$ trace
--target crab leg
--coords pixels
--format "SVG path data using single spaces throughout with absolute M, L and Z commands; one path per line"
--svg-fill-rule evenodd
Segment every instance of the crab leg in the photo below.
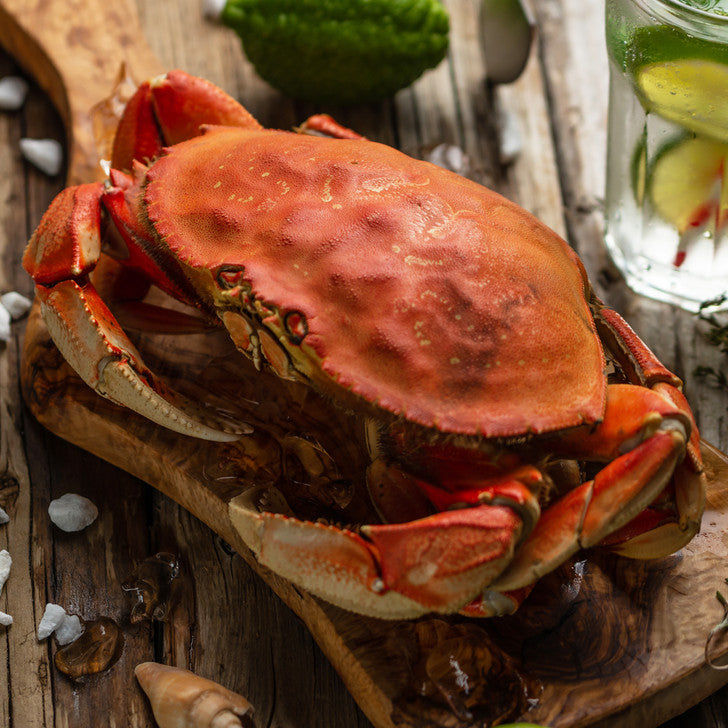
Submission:
M 237 430 L 227 429 L 220 424 L 208 425 L 197 415 L 189 415 L 198 408 L 172 395 L 164 384 L 145 366 L 139 353 L 118 324 L 88 278 L 100 255 L 100 199 L 104 186 L 97 184 L 89 184 L 66 189 L 57 196 L 42 219 L 24 254 L 23 265 L 34 279 L 43 317 L 54 341 L 65 358 L 86 383 L 103 396 L 128 407 L 151 420 L 175 431 L 207 439 L 224 441 L 237 439 L 248 427 Z M 68 221 L 64 229 L 57 230 L 58 219 Z

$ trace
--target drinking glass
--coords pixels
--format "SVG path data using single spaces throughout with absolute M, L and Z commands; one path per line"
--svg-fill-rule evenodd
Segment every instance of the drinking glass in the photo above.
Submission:
M 706 302 L 722 298 L 725 306 L 728 289 L 728 0 L 606 0 L 606 37 L 610 68 L 610 83 L 605 214 L 605 240 L 609 252 L 631 288 L 641 294 L 695 311 Z

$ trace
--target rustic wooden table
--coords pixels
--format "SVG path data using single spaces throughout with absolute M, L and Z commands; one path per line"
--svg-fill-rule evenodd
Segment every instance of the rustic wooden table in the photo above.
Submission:
M 133 728 L 153 725 L 147 703 L 131 677 L 134 664 L 151 659 L 192 668 L 247 696 L 256 708 L 256 725 L 286 728 L 371 725 L 300 622 L 228 546 L 200 522 L 146 484 L 51 435 L 36 423 L 21 400 L 18 367 L 24 324 L 17 323 L 11 340 L 0 349 L 0 505 L 11 514 L 11 523 L 0 527 L 0 545 L 14 557 L 11 577 L 0 596 L 0 609 L 15 617 L 11 628 L 0 628 L 0 667 L 6 688 L 0 690 L 0 725 L 18 728 L 73 726 L 124 725 Z M 513 85 L 492 90 L 485 85 L 471 0 L 447 0 L 452 20 L 452 51 L 447 61 L 386 104 L 334 111 L 339 120 L 376 140 L 393 144 L 418 157 L 442 142 L 458 146 L 469 156 L 469 176 L 506 193 L 565 236 L 579 252 L 600 295 L 625 316 L 667 366 L 682 376 L 704 439 L 728 451 L 728 394 L 693 375 L 697 364 L 726 370 L 726 359 L 706 341 L 694 316 L 631 294 L 609 262 L 601 241 L 601 203 L 603 186 L 607 85 L 601 1 L 538 0 L 539 38 L 524 75 Z M 200 0 L 136 1 L 147 42 L 165 67 L 179 67 L 211 80 L 239 98 L 265 126 L 289 128 L 315 110 L 278 96 L 254 75 L 232 33 L 203 21 Z M 19 150 L 20 137 L 65 139 L 60 118 L 39 86 L 33 85 L 22 111 L 0 114 L 0 291 L 15 290 L 31 296 L 33 287 L 19 264 L 24 245 L 52 197 L 64 185 L 64 173 L 50 179 L 22 161 Z M 125 642 L 122 657 L 112 670 L 74 684 L 54 669 L 52 642 L 38 642 L 34 635 L 46 602 L 55 602 L 87 619 L 108 615 L 123 627 Z M 130 600 L 120 585 L 138 562 L 164 549 L 178 554 L 184 570 L 182 597 L 167 622 L 130 623 Z M 65 534 L 50 526 L 46 510 L 50 500 L 68 491 L 86 494 L 100 507 L 99 521 L 81 534 Z M 728 726 L 728 687 L 664 725 L 671 728 Z M 525 143 L 520 156 L 508 165 L 500 161 L 495 110 L 514 115 Z M 11 56 L 1 54 L 0 77 L 21 72 Z M 84 3 L 68 1 L 81 14 Z

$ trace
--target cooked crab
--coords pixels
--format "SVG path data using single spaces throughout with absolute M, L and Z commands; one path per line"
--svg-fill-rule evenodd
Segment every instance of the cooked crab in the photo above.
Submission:
M 212 85 L 177 71 L 143 84 L 129 104 L 118 128 L 108 182 L 65 189 L 52 203 L 28 245 L 23 264 L 36 283 L 44 319 L 57 346 L 79 375 L 101 394 L 171 429 L 207 439 L 245 437 L 245 424 L 230 432 L 211 419 L 205 422 L 151 372 L 94 287 L 92 273 L 103 251 L 124 263 L 126 297 L 143 296 L 151 283 L 221 324 L 253 365 L 240 361 L 240 377 L 256 377 L 256 367 L 305 384 L 336 408 L 365 419 L 371 461 L 365 476 L 382 521 L 353 528 L 297 519 L 283 504 L 278 514 L 261 509 L 255 488 L 231 503 L 231 518 L 261 562 L 305 588 L 345 608 L 382 617 L 408 617 L 432 611 L 488 615 L 512 610 L 528 587 L 579 549 L 602 543 L 624 555 L 649 558 L 669 554 L 685 545 L 698 531 L 705 497 L 697 430 L 678 378 L 665 369 L 619 316 L 596 299 L 579 258 L 562 239 L 521 208 L 472 181 L 363 138 L 326 117 L 313 117 L 296 132 L 264 130 L 237 102 Z M 568 475 L 556 477 L 556 461 Z

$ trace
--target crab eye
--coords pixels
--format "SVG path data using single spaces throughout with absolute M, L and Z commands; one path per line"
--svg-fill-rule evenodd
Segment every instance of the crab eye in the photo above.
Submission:
M 227 266 L 218 270 L 216 278 L 219 287 L 224 290 L 228 290 L 232 289 L 241 283 L 245 269 Z
M 291 343 L 300 344 L 308 333 L 307 321 L 305 315 L 298 311 L 290 311 L 285 315 L 284 322 L 285 327 L 290 339 Z

